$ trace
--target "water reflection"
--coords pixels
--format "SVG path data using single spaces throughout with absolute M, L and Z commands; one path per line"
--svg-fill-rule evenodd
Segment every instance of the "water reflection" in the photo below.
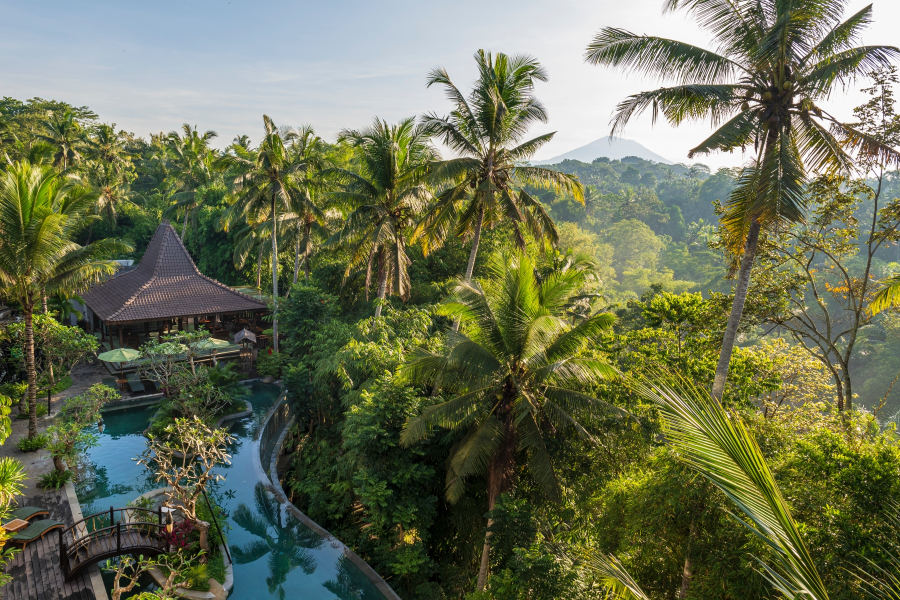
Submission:
M 367 600 L 371 598 L 382 598 L 382 594 L 372 591 L 373 584 L 363 576 L 357 567 L 345 556 L 341 556 L 337 561 L 335 567 L 335 577 L 323 583 L 323 587 L 327 589 L 340 600 Z
M 322 547 L 323 540 L 315 533 L 291 515 L 283 515 L 280 504 L 265 488 L 262 483 L 257 483 L 254 489 L 255 512 L 242 502 L 232 514 L 232 521 L 259 539 L 243 546 L 236 546 L 231 549 L 236 564 L 248 564 L 268 555 L 269 576 L 265 579 L 270 593 L 276 595 L 280 600 L 284 600 L 286 593 L 283 586 L 290 572 L 299 567 L 306 575 L 310 575 L 316 570 L 317 564 L 310 550 Z

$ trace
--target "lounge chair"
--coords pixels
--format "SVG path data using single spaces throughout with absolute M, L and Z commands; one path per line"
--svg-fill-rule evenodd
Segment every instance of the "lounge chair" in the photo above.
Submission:
M 52 520 L 41 520 L 32 523 L 24 529 L 10 536 L 9 540 L 14 543 L 22 544 L 23 549 L 29 543 L 33 542 L 42 538 L 48 532 L 58 528 L 64 527 L 66 523 Z
M 49 515 L 49 511 L 44 508 L 28 506 L 24 506 L 14 510 L 10 513 L 9 518 L 10 520 L 17 519 L 28 521 L 37 516 L 45 516 Z
M 145 387 L 142 383 L 139 375 L 135 373 L 130 373 L 126 375 L 126 379 L 132 392 L 134 393 L 141 392 L 145 391 Z

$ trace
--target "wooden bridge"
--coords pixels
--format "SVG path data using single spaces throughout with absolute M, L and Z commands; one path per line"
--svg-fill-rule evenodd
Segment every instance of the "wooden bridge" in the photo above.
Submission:
M 71 580 L 89 566 L 117 556 L 128 555 L 156 556 L 166 552 L 168 545 L 162 508 L 156 511 L 135 507 L 116 509 L 112 507 L 107 511 L 91 515 L 67 528 L 59 530 L 60 566 L 66 581 Z

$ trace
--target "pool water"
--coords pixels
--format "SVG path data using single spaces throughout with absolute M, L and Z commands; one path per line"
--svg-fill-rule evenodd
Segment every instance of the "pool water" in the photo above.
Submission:
M 230 446 L 231 464 L 216 468 L 226 479 L 210 488 L 211 495 L 227 511 L 230 530 L 226 533 L 234 562 L 234 585 L 231 598 L 238 600 L 292 599 L 303 600 L 384 600 L 384 596 L 356 566 L 344 557 L 340 544 L 325 540 L 289 514 L 260 486 L 253 458 L 256 448 L 252 437 L 279 395 L 279 387 L 256 382 L 248 386 L 254 414 L 226 424 L 235 440 Z M 146 439 L 142 434 L 156 410 L 156 406 L 104 412 L 105 429 L 101 434 L 95 425 L 92 432 L 98 437 L 98 445 L 89 450 L 76 491 L 85 516 L 114 507 L 119 508 L 150 490 L 162 487 L 151 479 L 149 471 L 134 460 L 146 449 Z M 111 588 L 111 575 L 104 573 L 104 582 Z

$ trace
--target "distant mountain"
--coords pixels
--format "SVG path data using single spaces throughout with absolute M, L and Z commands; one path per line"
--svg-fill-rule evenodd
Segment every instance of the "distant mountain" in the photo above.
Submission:
M 568 159 L 576 160 L 587 163 L 591 163 L 595 159 L 599 157 L 607 157 L 611 159 L 621 159 L 627 156 L 634 156 L 644 159 L 666 164 L 674 164 L 673 162 L 651 151 L 636 141 L 619 138 L 614 138 L 610 144 L 610 138 L 606 136 L 566 153 L 547 160 L 531 161 L 532 164 L 556 164 Z

